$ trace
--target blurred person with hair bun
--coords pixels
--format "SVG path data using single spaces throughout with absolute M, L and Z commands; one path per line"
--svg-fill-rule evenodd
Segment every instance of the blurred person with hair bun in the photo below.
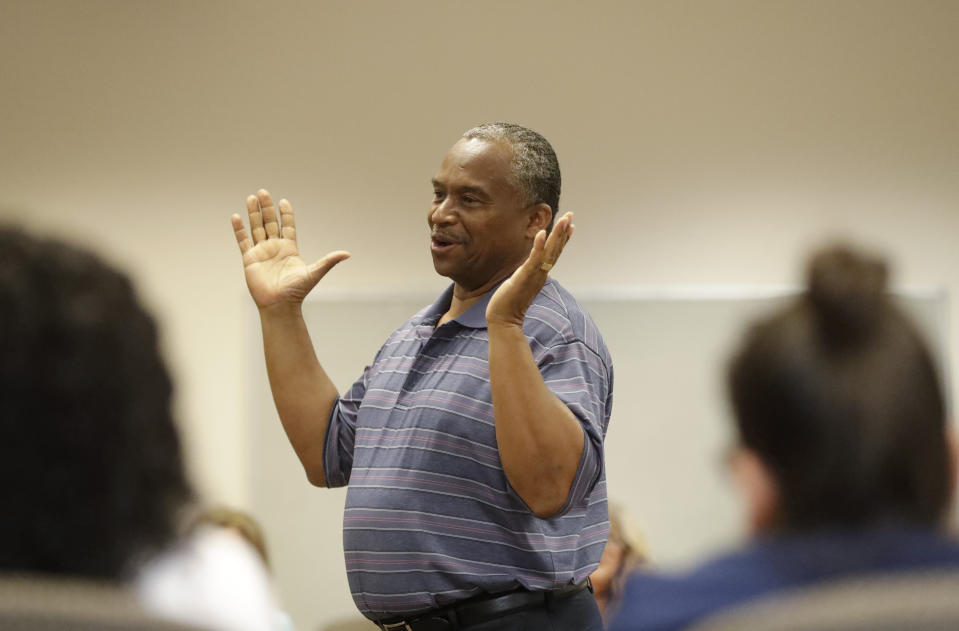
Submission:
M 943 392 L 933 358 L 916 329 L 887 292 L 888 273 L 885 261 L 843 245 L 817 252 L 808 266 L 807 289 L 792 304 L 751 326 L 729 366 L 727 378 L 738 441 L 730 466 L 747 503 L 751 541 L 742 549 L 720 557 L 687 573 L 668 577 L 637 573 L 628 581 L 620 609 L 615 614 L 610 631 L 682 629 L 720 611 L 767 596 L 832 580 L 934 568 L 959 568 L 959 546 L 944 531 L 954 489 L 955 456 L 948 430 Z

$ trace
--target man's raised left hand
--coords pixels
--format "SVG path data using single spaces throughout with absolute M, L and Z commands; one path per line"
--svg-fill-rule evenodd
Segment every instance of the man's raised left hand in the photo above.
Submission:
M 526 261 L 496 290 L 487 307 L 486 316 L 488 326 L 513 326 L 521 328 L 527 310 L 547 280 L 550 271 L 557 261 L 573 232 L 572 213 L 568 212 L 556 222 L 552 231 L 547 238 L 545 229 L 535 235 L 532 251 Z

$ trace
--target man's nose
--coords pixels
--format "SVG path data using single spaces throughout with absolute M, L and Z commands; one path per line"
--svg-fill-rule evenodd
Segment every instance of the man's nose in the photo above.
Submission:
M 450 197 L 447 197 L 438 203 L 433 205 L 431 209 L 429 218 L 431 224 L 449 224 L 455 217 L 450 199 Z

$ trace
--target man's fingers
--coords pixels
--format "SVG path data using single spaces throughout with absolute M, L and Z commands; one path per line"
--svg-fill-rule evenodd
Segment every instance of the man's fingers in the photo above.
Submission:
M 545 252 L 548 241 L 548 237 L 545 230 L 541 230 L 534 238 L 533 246 L 528 260 L 535 262 L 537 266 L 545 259 Z
M 296 237 L 294 216 L 291 204 L 285 199 L 281 199 L 277 208 L 274 204 L 270 193 L 265 189 L 260 189 L 256 194 L 248 197 L 246 201 L 250 224 L 250 231 L 252 235 L 252 243 L 255 245 L 268 238 L 287 238 L 295 241 Z
M 249 195 L 246 200 L 246 204 L 249 217 L 251 235 L 254 244 L 258 243 L 266 239 L 266 234 L 263 225 L 262 215 L 257 197 L 253 195 Z
M 534 255 L 540 255 L 543 251 L 548 240 L 548 236 L 546 230 L 540 230 L 534 238 L 532 253 Z
M 522 269 L 528 270 L 528 273 L 537 273 L 547 261 L 545 254 L 545 250 L 548 239 L 545 230 L 541 230 L 535 235 L 532 249 L 528 258 Z
M 309 275 L 316 283 L 320 280 L 336 265 L 351 256 L 349 252 L 343 251 L 334 251 L 309 266 Z
M 572 233 L 572 213 L 567 213 L 557 221 L 548 237 L 545 236 L 545 231 L 539 232 L 534 240 L 533 248 L 528 260 L 530 268 L 548 274 L 556 263 Z
M 557 233 L 559 250 L 561 250 L 569 238 L 570 232 L 570 227 L 572 224 L 572 213 L 566 213 L 560 220 L 558 227 L 559 229 L 553 231 Z
M 281 236 L 285 239 L 296 240 L 295 223 L 293 210 L 289 201 L 285 199 L 281 199 L 278 205 L 281 223 Z
M 242 218 L 237 214 L 231 215 L 231 221 L 235 235 L 241 254 L 245 254 L 249 249 L 253 247 L 253 243 L 243 223 Z
M 547 258 L 549 263 L 555 264 L 569 239 L 571 233 L 570 228 L 572 224 L 572 213 L 566 213 L 555 226 L 550 240 L 547 244 Z
M 263 224 L 267 238 L 277 238 L 279 235 L 279 227 L 276 209 L 273 203 L 272 197 L 268 191 L 264 189 L 260 189 L 257 193 L 257 198 L 261 209 Z
M 562 236 L 565 229 L 565 225 L 561 219 L 554 227 L 545 243 L 542 256 L 544 269 L 548 271 L 556 262 L 562 246 Z

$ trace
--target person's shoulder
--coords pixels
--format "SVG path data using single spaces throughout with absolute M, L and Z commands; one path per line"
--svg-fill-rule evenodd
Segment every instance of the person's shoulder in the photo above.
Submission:
M 912 569 L 951 567 L 959 566 L 959 542 L 935 532 L 892 528 L 850 533 L 815 533 L 810 535 L 762 539 L 751 542 L 740 549 L 716 558 L 687 572 L 667 574 L 643 570 L 632 575 L 626 583 L 609 631 L 664 631 L 684 628 L 721 611 L 775 594 L 833 579 L 852 578 Z
M 184 623 L 219 628 L 228 628 L 240 631 L 265 631 L 272 628 L 276 603 L 267 571 L 251 546 L 237 534 L 225 529 L 201 528 L 177 543 L 170 549 L 143 567 L 132 584 L 141 603 L 155 615 Z
M 609 631 L 665 631 L 683 628 L 714 613 L 771 592 L 781 587 L 775 576 L 770 575 L 760 550 L 749 547 L 719 557 L 689 571 L 668 574 L 645 570 L 634 573 L 626 583 Z
M 545 308 L 550 308 L 567 316 L 585 311 L 582 307 L 571 293 L 557 281 L 552 278 L 548 278 L 546 282 L 534 300 L 532 306 L 539 306 Z
M 586 310 L 571 293 L 556 280 L 550 277 L 535 299 L 527 312 L 527 320 L 535 325 L 534 336 L 551 336 L 557 340 L 568 342 L 577 341 L 583 343 L 607 363 L 611 364 L 609 353 L 599 329 Z

